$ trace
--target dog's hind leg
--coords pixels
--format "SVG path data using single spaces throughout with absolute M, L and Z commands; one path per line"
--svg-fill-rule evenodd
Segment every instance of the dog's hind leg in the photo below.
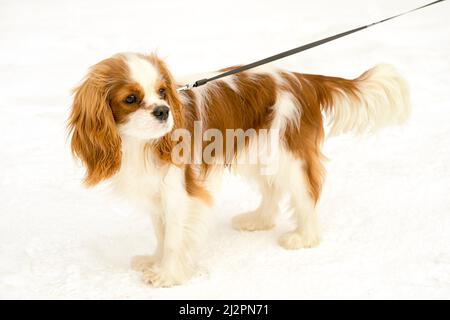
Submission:
M 291 198 L 290 202 L 293 209 L 293 220 L 296 228 L 292 231 L 284 234 L 279 238 L 279 244 L 286 249 L 295 249 L 315 247 L 320 243 L 320 230 L 316 210 L 316 205 L 317 199 L 311 189 L 315 182 L 320 183 L 322 174 L 320 170 L 311 170 L 311 163 L 296 160 L 288 167 L 289 175 L 285 175 L 287 191 L 291 194 Z M 318 168 L 321 169 L 320 162 Z
M 294 208 L 294 218 L 296 226 L 296 229 L 290 232 L 283 234 L 279 239 L 279 244 L 286 249 L 294 250 L 295 249 L 316 247 L 320 241 L 320 233 L 316 210 L 312 201 L 302 196 L 292 198 L 292 204 Z
M 232 219 L 232 225 L 235 230 L 252 231 L 271 230 L 275 225 L 275 220 L 279 211 L 278 205 L 281 198 L 281 193 L 279 188 L 262 177 L 258 181 L 260 186 L 262 197 L 261 204 L 256 210 L 238 215 Z

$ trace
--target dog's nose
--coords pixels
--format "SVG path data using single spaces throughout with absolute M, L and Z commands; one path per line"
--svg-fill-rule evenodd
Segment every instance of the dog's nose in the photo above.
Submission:
M 168 107 L 163 105 L 164 106 L 159 106 L 155 107 L 152 113 L 158 120 L 164 121 L 168 119 L 170 109 Z

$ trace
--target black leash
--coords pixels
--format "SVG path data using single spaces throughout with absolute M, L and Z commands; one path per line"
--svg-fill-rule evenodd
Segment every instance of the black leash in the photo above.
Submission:
M 397 15 L 393 16 L 371 24 L 360 27 L 335 35 L 298 47 L 272 56 L 234 69 L 225 72 L 210 78 L 201 79 L 191 84 L 188 84 L 178 89 L 178 91 L 183 91 L 190 90 L 193 88 L 201 86 L 209 82 L 251 69 L 256 67 L 262 65 L 281 59 L 294 54 L 302 52 L 321 45 L 338 39 L 363 30 L 388 21 L 408 14 L 425 8 L 447 0 L 439 0 L 433 2 Z

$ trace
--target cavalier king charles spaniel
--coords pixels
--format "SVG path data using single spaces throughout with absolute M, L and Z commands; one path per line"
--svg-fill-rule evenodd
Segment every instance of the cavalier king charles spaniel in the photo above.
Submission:
M 206 222 L 211 214 L 216 182 L 227 168 L 257 183 L 262 195 L 261 203 L 256 210 L 236 216 L 232 221 L 234 229 L 249 231 L 273 229 L 279 210 L 278 205 L 283 196 L 288 196 L 293 215 L 293 228 L 278 239 L 279 244 L 286 249 L 310 248 L 319 245 L 320 235 L 316 207 L 320 195 L 324 177 L 324 158 L 320 150 L 327 129 L 331 134 L 372 132 L 385 126 L 403 123 L 410 113 L 409 93 L 406 83 L 394 69 L 387 65 L 376 66 L 353 80 L 261 67 L 233 75 L 187 91 L 176 90 L 186 83 L 174 78 L 164 62 L 155 55 L 126 53 L 115 55 L 93 66 L 84 80 L 75 90 L 68 126 L 71 133 L 71 146 L 73 154 L 80 159 L 86 170 L 85 185 L 92 186 L 108 179 L 114 191 L 151 216 L 157 240 L 155 252 L 150 256 L 137 256 L 132 259 L 132 268 L 143 272 L 145 282 L 157 287 L 166 287 L 184 283 L 196 273 L 197 252 L 205 238 Z M 267 132 L 276 134 L 268 143 Z

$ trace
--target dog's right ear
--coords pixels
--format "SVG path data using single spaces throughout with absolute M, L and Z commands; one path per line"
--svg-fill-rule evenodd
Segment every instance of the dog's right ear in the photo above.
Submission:
M 84 181 L 87 186 L 92 186 L 110 177 L 120 169 L 121 155 L 121 142 L 109 103 L 109 82 L 106 76 L 103 72 L 105 66 L 101 64 L 95 65 L 82 84 L 74 90 L 74 98 L 70 116 L 68 122 L 68 127 L 71 134 L 71 145 L 72 153 L 81 160 L 87 171 Z

